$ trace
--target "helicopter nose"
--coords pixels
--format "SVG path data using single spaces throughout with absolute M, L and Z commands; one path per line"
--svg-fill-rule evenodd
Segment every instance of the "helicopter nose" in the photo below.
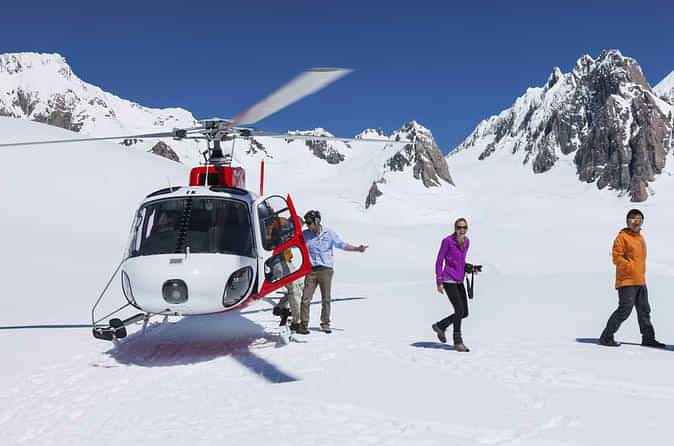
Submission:
M 185 303 L 188 299 L 188 289 L 186 284 L 183 280 L 177 279 L 172 279 L 165 282 L 162 287 L 162 294 L 164 299 L 167 303 L 176 304 Z

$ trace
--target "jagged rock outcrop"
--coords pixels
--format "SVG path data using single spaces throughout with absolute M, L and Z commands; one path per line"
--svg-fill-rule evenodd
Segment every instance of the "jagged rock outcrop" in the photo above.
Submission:
M 268 149 L 261 143 L 255 139 L 251 137 L 249 147 L 246 152 L 249 155 L 254 155 L 258 153 L 263 153 L 266 155 L 264 156 L 272 157 L 269 153 Z
M 437 145 L 430 131 L 415 121 L 411 121 L 392 134 L 392 139 L 399 141 L 409 141 L 413 143 L 407 145 L 386 163 L 391 171 L 402 171 L 408 166 L 412 166 L 414 178 L 421 180 L 425 187 L 435 187 L 440 186 L 442 180 L 449 184 L 454 185 L 446 160 Z
M 529 88 L 526 94 L 517 99 L 513 107 L 481 123 L 476 129 L 456 150 L 479 148 L 478 159 L 483 160 L 502 150 L 521 156 L 524 164 L 531 163 L 534 173 L 543 173 L 552 169 L 560 158 L 575 153 L 573 158 L 579 180 L 596 184 L 599 189 L 607 187 L 629 195 L 632 201 L 644 201 L 648 196 L 648 185 L 664 167 L 666 154 L 672 149 L 672 125 L 671 108 L 649 86 L 638 63 L 632 58 L 625 57 L 617 50 L 603 51 L 596 60 L 587 55 L 580 58 L 571 73 L 564 74 L 556 67 L 543 88 Z
M 383 191 L 382 193 L 377 186 L 378 182 L 380 184 L 385 183 L 385 179 L 381 179 L 373 182 L 371 187 L 366 197 L 365 204 L 366 209 L 376 204 L 377 198 L 383 195 Z
M 178 155 L 165 143 L 162 141 L 160 141 L 154 145 L 150 151 L 150 152 L 155 154 L 177 162 L 180 162 Z
M 305 143 L 316 157 L 324 160 L 329 164 L 337 164 L 345 160 L 345 156 L 331 146 L 328 141 L 322 140 L 307 140 Z
M 378 197 L 384 196 L 384 191 L 380 189 L 378 185 L 386 184 L 386 177 L 393 172 L 411 171 L 413 178 L 420 180 L 425 187 L 440 187 L 443 183 L 454 185 L 446 160 L 437 145 L 430 131 L 415 121 L 407 123 L 388 138 L 397 141 L 409 141 L 410 143 L 395 151 L 394 155 L 386 160 L 382 175 L 373 182 L 365 200 L 365 207 L 368 208 L 376 203 Z M 368 129 L 356 137 L 371 139 L 379 137 L 387 138 L 381 129 Z
M 335 165 L 340 163 L 346 159 L 345 153 L 344 154 L 334 147 L 331 141 L 321 140 L 305 140 L 305 145 L 313 155 L 322 160 L 324 160 L 329 164 Z M 332 134 L 321 128 L 308 131 L 293 131 L 288 133 L 291 135 L 301 135 L 305 136 L 309 135 L 333 137 Z M 286 141 L 289 143 L 293 141 L 291 138 Z

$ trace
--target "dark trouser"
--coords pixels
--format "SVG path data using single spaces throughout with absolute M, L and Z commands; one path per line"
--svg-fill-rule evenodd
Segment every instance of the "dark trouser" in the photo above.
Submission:
M 601 337 L 611 337 L 616 333 L 620 326 L 630 315 L 633 307 L 636 307 L 638 322 L 641 334 L 644 339 L 655 339 L 654 330 L 650 318 L 651 309 L 648 300 L 648 293 L 646 285 L 642 286 L 626 286 L 618 288 L 619 302 L 618 307 L 610 317 L 603 333 Z
M 327 267 L 314 267 L 311 273 L 305 277 L 304 286 L 301 303 L 301 323 L 304 327 L 308 327 L 310 312 L 310 306 L 316 287 L 320 287 L 322 301 L 321 310 L 321 327 L 326 328 L 330 327 L 331 286 L 334 270 Z
M 454 309 L 454 314 L 451 315 L 443 319 L 436 324 L 443 330 L 447 329 L 449 325 L 453 325 L 453 338 L 455 344 L 463 343 L 461 332 L 461 320 L 468 316 L 468 306 L 466 292 L 463 283 L 444 283 L 443 285 L 445 290 Z

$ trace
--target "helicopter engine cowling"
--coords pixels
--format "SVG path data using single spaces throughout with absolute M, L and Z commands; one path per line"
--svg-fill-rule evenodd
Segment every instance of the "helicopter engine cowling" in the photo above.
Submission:
M 165 312 L 181 315 L 194 315 L 221 312 L 240 304 L 255 291 L 253 282 L 257 268 L 257 262 L 255 258 L 225 254 L 199 253 L 195 254 L 165 254 L 128 258 L 121 268 L 127 276 L 136 306 L 148 313 L 160 313 Z M 235 298 L 231 297 L 232 281 L 237 283 Z M 230 287 L 229 297 L 225 297 L 225 291 L 229 281 Z

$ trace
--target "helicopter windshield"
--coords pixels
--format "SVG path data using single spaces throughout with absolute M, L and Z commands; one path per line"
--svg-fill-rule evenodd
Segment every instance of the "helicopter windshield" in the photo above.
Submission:
M 247 204 L 241 201 L 229 199 L 205 197 L 186 197 L 162 200 L 150 203 L 139 210 L 133 228 L 129 253 L 131 257 L 162 254 L 185 253 L 188 247 L 190 253 L 218 253 L 254 257 L 253 246 L 253 234 Z

